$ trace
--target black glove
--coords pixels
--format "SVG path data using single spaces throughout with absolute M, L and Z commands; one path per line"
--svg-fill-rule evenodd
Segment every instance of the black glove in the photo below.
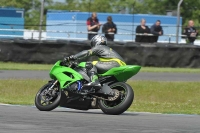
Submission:
M 64 62 L 71 61 L 72 61 L 76 60 L 74 56 L 72 54 L 71 56 L 67 57 L 64 58 Z

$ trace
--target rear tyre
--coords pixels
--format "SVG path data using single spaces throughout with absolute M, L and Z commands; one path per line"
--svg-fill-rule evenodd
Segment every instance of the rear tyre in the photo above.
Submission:
M 52 84 L 53 83 L 49 83 L 45 85 L 38 91 L 37 95 L 36 93 L 35 102 L 35 106 L 41 111 L 50 111 L 54 109 L 59 106 L 60 101 L 61 97 L 61 92 L 58 85 L 56 85 L 51 89 L 53 90 L 49 90 L 49 88 Z
M 120 93 L 119 98 L 113 101 L 101 100 L 99 102 L 99 106 L 100 108 L 105 114 L 116 115 L 122 114 L 124 112 L 130 107 L 132 103 L 134 98 L 134 94 L 133 90 L 131 86 L 123 82 L 118 82 L 109 86 L 111 87 L 109 88 L 116 90 L 118 90 Z

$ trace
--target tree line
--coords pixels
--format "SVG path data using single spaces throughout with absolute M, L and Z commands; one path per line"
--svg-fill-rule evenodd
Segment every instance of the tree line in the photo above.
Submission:
M 97 12 L 116 13 L 123 12 L 133 14 L 147 14 L 166 15 L 166 10 L 176 11 L 179 0 L 64 0 L 67 2 L 63 3 L 60 3 L 55 0 L 45 0 L 45 5 L 44 16 L 44 20 L 46 15 L 47 10 L 77 10 L 85 12 Z M 6 7 L 23 8 L 25 11 L 25 28 L 30 29 L 37 29 L 39 25 L 40 13 L 41 4 L 41 0 L 1 0 L 0 2 L 0 6 L 2 7 Z M 193 19 L 195 22 L 196 26 L 199 26 L 200 10 L 199 11 L 200 5 L 200 0 L 184 0 L 181 6 L 181 16 L 183 19 L 183 26 L 187 26 L 187 24 L 188 20 Z M 45 19 L 44 21 L 44 28 L 45 26 Z

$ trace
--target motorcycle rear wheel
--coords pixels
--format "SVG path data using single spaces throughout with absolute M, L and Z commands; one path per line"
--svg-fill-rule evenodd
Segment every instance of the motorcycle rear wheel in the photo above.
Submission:
M 119 98 L 113 101 L 101 100 L 99 100 L 99 106 L 100 108 L 105 114 L 116 115 L 122 114 L 124 112 L 130 107 L 132 103 L 134 98 L 134 94 L 133 90 L 131 86 L 123 82 L 118 82 L 116 83 L 115 83 L 111 85 L 110 86 L 111 89 L 117 90 L 121 93 L 120 94 Z
M 52 92 L 48 92 L 48 90 L 52 83 L 47 83 L 47 84 L 40 88 L 40 89 L 36 95 L 35 100 L 35 106 L 41 111 L 50 111 L 54 109 L 59 106 L 60 101 L 61 97 L 61 92 L 58 85 L 55 85 L 52 90 Z

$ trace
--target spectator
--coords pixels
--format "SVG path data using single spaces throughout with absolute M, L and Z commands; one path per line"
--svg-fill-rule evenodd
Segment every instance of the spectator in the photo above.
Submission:
M 102 32 L 105 33 L 105 37 L 106 37 L 108 41 L 114 41 L 114 34 L 118 33 L 117 32 L 117 29 L 116 24 L 113 23 L 112 18 L 113 17 L 109 16 L 107 18 L 107 23 L 106 23 L 103 25 Z M 110 33 L 112 34 L 107 34 Z
M 100 28 L 101 24 L 100 25 L 99 21 L 97 17 L 97 14 L 94 12 L 93 12 L 91 17 L 87 19 L 87 28 L 88 32 L 98 32 Z M 88 40 L 90 40 L 96 35 L 98 34 L 96 33 L 97 34 L 88 33 Z
M 198 32 L 194 26 L 194 21 L 192 20 L 191 19 L 188 23 L 188 27 L 184 29 L 184 34 L 187 35 L 188 40 L 190 44 L 194 44 L 194 42 L 197 36 L 198 36 Z
M 146 24 L 146 20 L 144 19 L 141 20 L 141 25 L 137 26 L 136 31 L 136 33 L 145 34 L 149 34 L 150 32 L 150 28 L 149 30 L 148 26 L 144 25 Z M 149 42 L 149 36 L 141 35 L 136 35 L 135 43 L 136 42 Z
M 161 22 L 160 20 L 157 20 L 155 24 L 151 26 L 151 32 L 154 36 L 149 37 L 151 38 L 151 41 L 152 43 L 157 42 L 160 35 L 163 35 L 163 30 L 161 24 L 160 26 Z

